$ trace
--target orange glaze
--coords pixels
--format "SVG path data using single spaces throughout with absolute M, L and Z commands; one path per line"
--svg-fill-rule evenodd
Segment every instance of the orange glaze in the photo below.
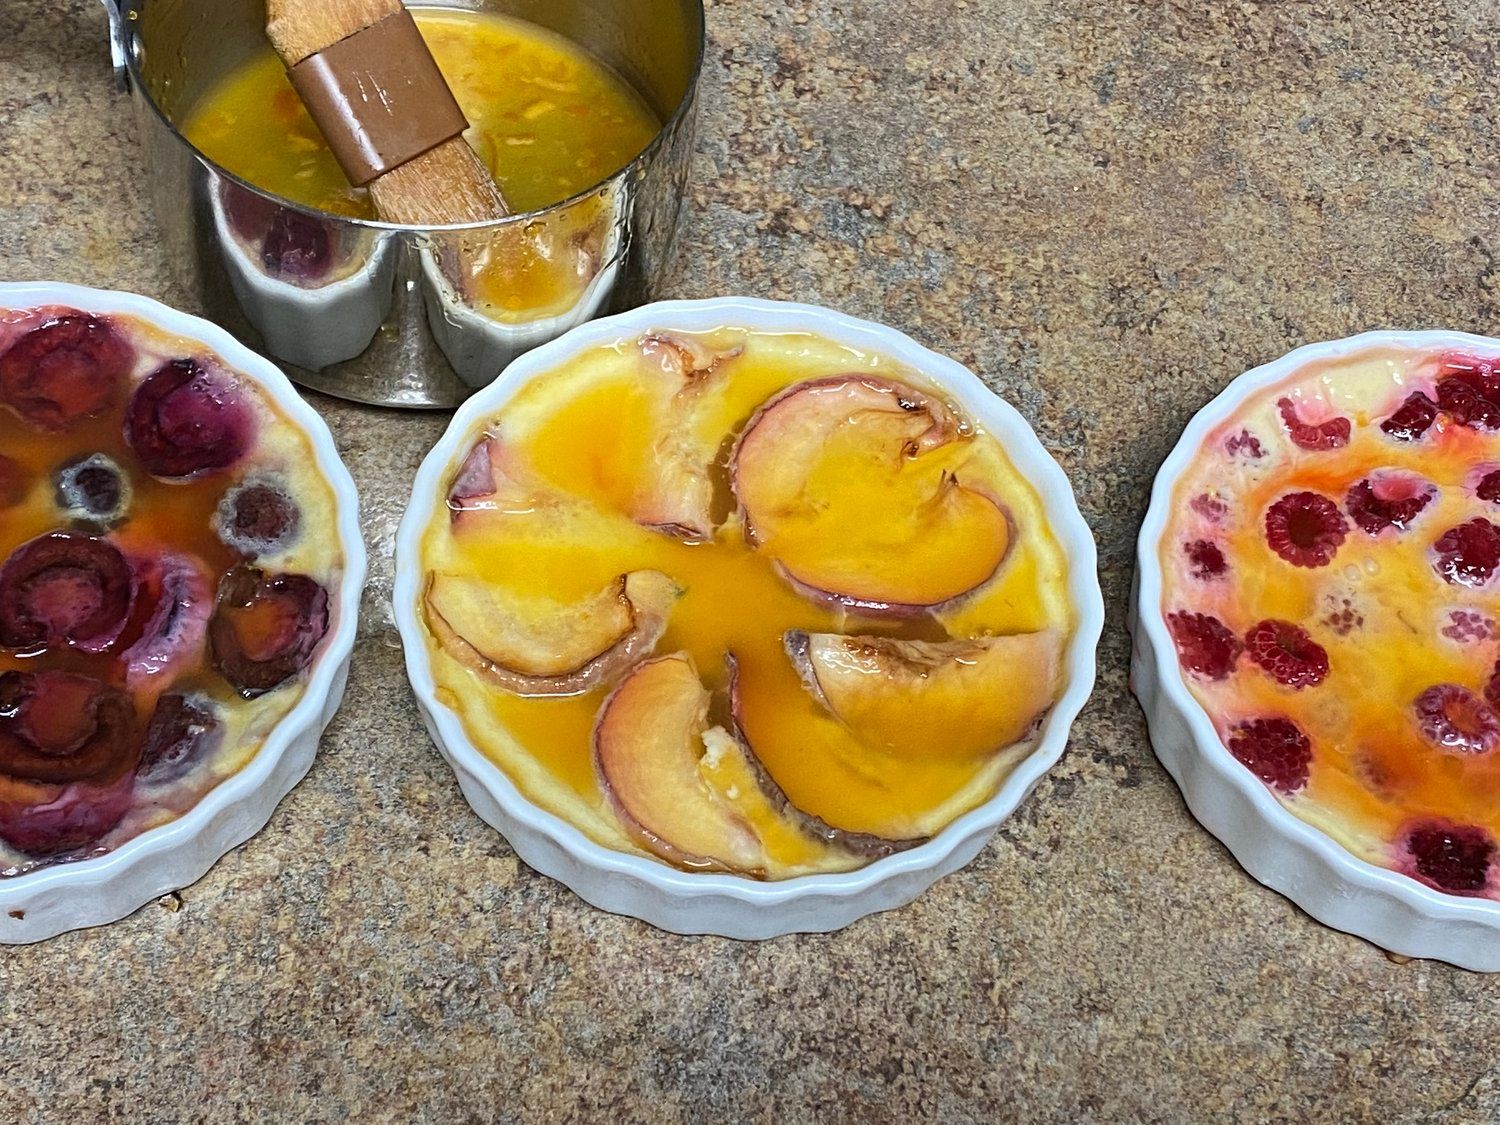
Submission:
M 945 458 L 990 481 L 1015 514 L 1019 530 L 1000 572 L 973 596 L 942 614 L 913 621 L 878 621 L 809 601 L 778 574 L 772 560 L 748 544 L 721 478 L 715 506 L 722 523 L 707 542 L 690 543 L 639 525 L 626 514 L 639 504 L 666 420 L 644 376 L 637 342 L 628 340 L 535 382 L 484 428 L 503 437 L 553 499 L 502 513 L 467 513 L 456 528 L 440 506 L 423 544 L 425 570 L 477 576 L 515 593 L 582 602 L 625 572 L 650 568 L 669 574 L 683 591 L 655 653 L 688 652 L 709 689 L 721 694 L 727 686 L 726 653 L 738 659 L 746 734 L 756 754 L 796 806 L 844 829 L 898 838 L 926 834 L 991 795 L 996 776 L 996 757 L 891 756 L 861 745 L 805 689 L 783 647 L 784 632 L 878 633 L 930 638 L 1070 627 L 1062 555 L 1040 517 L 1040 502 L 991 436 L 974 432 Z M 577 823 L 588 812 L 590 833 L 613 846 L 628 846 L 611 830 L 592 755 L 592 733 L 607 687 L 566 699 L 529 698 L 499 690 L 433 646 L 440 697 L 460 712 L 476 745 L 506 766 L 529 796 Z M 725 331 L 711 341 L 723 350 L 745 349 L 721 363 L 687 427 L 723 465 L 732 437 L 768 397 L 802 379 L 859 370 L 920 383 L 920 377 L 883 360 L 812 338 Z M 806 869 L 806 842 L 771 858 Z M 909 513 L 870 511 L 896 535 Z M 854 478 L 848 492 L 867 507 L 873 484 Z M 901 555 L 889 556 L 890 574 L 903 574 Z M 972 548 L 956 540 L 958 557 Z
M 1184 677 L 1227 742 L 1238 723 L 1269 716 L 1290 717 L 1311 741 L 1312 757 L 1305 786 L 1289 793 L 1272 786 L 1285 805 L 1372 863 L 1409 871 L 1413 864 L 1405 836 L 1414 825 L 1445 820 L 1500 836 L 1500 752 L 1469 754 L 1445 751 L 1424 734 L 1412 704 L 1434 684 L 1458 683 L 1482 698 L 1500 648 L 1500 577 L 1475 589 L 1449 583 L 1434 570 L 1433 544 L 1447 529 L 1476 518 L 1500 519 L 1500 506 L 1477 498 L 1474 487 L 1485 466 L 1500 467 L 1500 435 L 1462 426 L 1442 412 L 1419 440 L 1398 441 L 1379 427 L 1415 390 L 1437 399 L 1436 382 L 1453 369 L 1454 357 L 1398 351 L 1369 351 L 1309 366 L 1255 396 L 1207 438 L 1198 457 L 1176 487 L 1174 516 L 1162 541 L 1163 611 L 1211 614 L 1242 639 L 1259 620 L 1280 619 L 1299 624 L 1326 652 L 1330 671 L 1321 683 L 1297 689 L 1283 686 L 1244 654 L 1224 680 Z M 1270 548 L 1265 513 L 1281 497 L 1303 489 L 1338 503 L 1347 520 L 1347 535 L 1328 566 L 1295 567 Z M 1407 471 L 1438 490 L 1405 530 L 1389 527 L 1373 537 L 1348 518 L 1350 487 L 1388 470 Z M 1308 451 L 1295 446 L 1275 404 L 1290 396 L 1305 423 L 1347 416 L 1353 427 L 1347 447 Z M 1220 546 L 1229 568 L 1223 577 L 1195 578 L 1185 548 L 1200 539 Z M 1226 450 L 1243 428 L 1260 440 L 1265 455 L 1258 459 Z M 1487 636 L 1459 641 L 1453 612 L 1473 614 Z M 1204 495 L 1228 508 L 1220 519 L 1204 513 Z
M 523 20 L 477 12 L 421 7 L 413 15 L 471 125 L 466 137 L 491 170 L 515 213 L 548 207 L 599 184 L 635 158 L 654 137 L 661 123 L 633 90 L 597 58 L 566 39 Z M 309 206 L 362 219 L 376 217 L 367 191 L 351 187 L 288 79 L 283 66 L 268 45 L 213 87 L 179 124 L 188 140 L 220 165 L 262 189 Z

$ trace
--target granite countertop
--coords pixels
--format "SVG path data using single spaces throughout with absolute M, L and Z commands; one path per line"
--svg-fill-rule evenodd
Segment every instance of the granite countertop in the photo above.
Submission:
M 1023 411 L 1069 472 L 1098 538 L 1109 613 L 1098 685 L 1065 758 L 973 864 L 906 907 L 835 934 L 750 944 L 670 936 L 594 909 L 519 863 L 503 839 L 471 813 L 418 721 L 389 621 L 390 543 L 413 471 L 446 422 L 318 400 L 363 493 L 374 567 L 350 689 L 313 770 L 261 834 L 197 883 L 113 926 L 0 953 L 0 1118 L 341 1120 L 575 1117 L 590 1109 L 643 1119 L 1193 1119 L 1219 1114 L 1367 1119 L 1500 1115 L 1500 981 L 1424 961 L 1404 963 L 1317 923 L 1249 877 L 1191 817 L 1153 754 L 1126 681 L 1125 609 L 1135 534 L 1155 469 L 1192 413 L 1233 375 L 1302 343 L 1386 325 L 1500 331 L 1496 20 L 1490 3 L 1398 0 L 1382 4 L 1069 0 L 781 0 L 712 2 L 703 125 L 673 295 L 746 294 L 820 302 L 890 323 L 968 364 Z M 0 277 L 59 279 L 134 290 L 192 308 L 168 275 L 150 216 L 126 101 L 111 90 L 103 13 L 95 0 L 0 7 Z

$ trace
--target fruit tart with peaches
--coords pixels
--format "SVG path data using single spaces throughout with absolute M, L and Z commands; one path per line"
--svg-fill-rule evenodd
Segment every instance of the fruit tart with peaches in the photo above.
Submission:
M 503 769 L 524 795 L 605 846 L 687 869 L 772 879 L 853 869 L 920 843 L 989 798 L 1036 745 L 1039 726 L 1062 691 L 1064 653 L 1074 627 L 1065 555 L 1048 527 L 1040 498 L 993 437 L 976 426 L 915 370 L 815 335 L 724 328 L 710 333 L 651 334 L 588 350 L 528 384 L 474 428 L 442 483 L 447 497 L 421 535 L 421 611 L 438 699 L 459 717 L 472 744 Z
M 332 531 L 335 496 L 316 470 L 308 440 L 256 386 L 202 347 L 133 317 L 97 315 L 60 306 L 0 311 L 0 876 L 16 876 L 50 863 L 96 856 L 185 813 L 208 791 L 241 768 L 301 695 L 301 683 L 329 628 L 329 593 L 342 568 L 341 549 Z
M 1308 363 L 1250 399 L 1212 432 L 1179 482 L 1161 548 L 1162 610 L 1186 683 L 1212 721 L 1225 748 L 1290 810 L 1362 859 L 1451 895 L 1500 898 L 1500 412 L 1500 357 L 1463 350 L 1378 346 Z

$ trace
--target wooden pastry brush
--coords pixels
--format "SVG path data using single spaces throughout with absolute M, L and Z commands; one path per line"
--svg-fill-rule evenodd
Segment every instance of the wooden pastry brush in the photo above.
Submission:
M 461 135 L 466 123 L 401 0 L 267 0 L 267 32 L 295 85 L 353 184 L 367 186 L 381 219 L 406 225 L 484 222 L 509 214 L 503 195 L 488 170 Z

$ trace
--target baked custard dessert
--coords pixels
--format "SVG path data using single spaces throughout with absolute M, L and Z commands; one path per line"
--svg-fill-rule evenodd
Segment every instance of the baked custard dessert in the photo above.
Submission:
M 1172 518 L 1161 544 L 1163 611 L 1188 686 L 1213 721 L 1228 752 L 1265 783 L 1285 807 L 1363 859 L 1454 895 L 1500 897 L 1496 842 L 1500 827 L 1500 376 L 1500 356 L 1381 348 L 1311 363 L 1250 399 L 1210 436 L 1177 486 Z
M 244 766 L 302 693 L 304 675 L 330 625 L 330 595 L 342 568 L 332 489 L 318 474 L 309 441 L 258 388 L 197 343 L 171 336 L 140 319 L 47 307 L 0 313 L 0 876 L 16 876 L 48 863 L 99 855 L 188 811 L 203 795 Z
M 999 445 L 916 371 L 816 336 L 726 329 L 706 334 L 654 334 L 587 351 L 529 384 L 470 435 L 421 542 L 421 607 L 439 700 L 459 717 L 471 742 L 503 769 L 526 796 L 606 846 L 684 867 L 773 879 L 852 869 L 919 843 L 988 798 L 1036 745 L 1039 725 L 1061 691 L 1063 655 L 1073 628 L 1065 555 L 1048 527 L 1039 497 Z

